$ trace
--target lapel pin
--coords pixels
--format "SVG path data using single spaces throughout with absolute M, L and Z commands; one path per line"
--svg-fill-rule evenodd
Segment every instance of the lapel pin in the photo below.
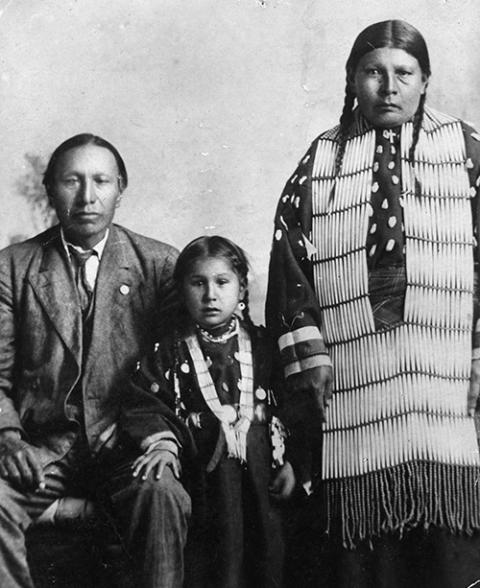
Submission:
M 120 292 L 122 295 L 126 295 L 130 292 L 130 288 L 128 285 L 124 284 L 123 283 L 120 287 Z

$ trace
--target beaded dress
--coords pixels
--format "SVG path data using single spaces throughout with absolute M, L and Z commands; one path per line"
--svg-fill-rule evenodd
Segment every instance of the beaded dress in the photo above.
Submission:
M 346 141 L 340 173 L 334 173 L 339 143 L 339 126 L 318 136 L 286 185 L 276 213 L 267 302 L 267 324 L 276 335 L 286 377 L 316 366 L 334 364 L 334 393 L 323 427 L 323 446 L 317 495 L 321 500 L 314 531 L 329 538 L 320 548 L 317 541 L 316 561 L 322 560 L 325 586 L 463 586 L 459 575 L 451 577 L 452 585 L 433 582 L 442 567 L 435 564 L 416 585 L 397 572 L 391 577 L 377 547 L 388 544 L 388 562 L 403 562 L 398 568 L 412 572 L 412 545 L 422 545 L 426 537 L 435 538 L 427 546 L 456 542 L 469 546 L 480 529 L 480 460 L 474 419 L 467 415 L 466 405 L 472 358 L 479 346 L 477 329 L 478 309 L 475 292 L 477 211 L 480 158 L 480 136 L 462 121 L 426 108 L 413 162 L 409 156 L 413 128 L 411 121 L 395 129 L 376 129 L 357 111 Z M 467 554 L 464 567 L 458 559 L 451 569 L 465 569 L 465 585 L 480 577 L 480 557 L 464 546 L 447 552 Z M 451 558 L 438 556 L 448 568 Z M 421 550 L 416 563 L 425 563 Z
M 247 327 L 235 318 L 233 327 L 227 326 L 225 331 L 209 332 L 189 325 L 157 343 L 153 354 L 143 359 L 135 377 L 136 385 L 153 393 L 164 406 L 166 414 L 175 414 L 184 425 L 175 431 L 183 449 L 184 482 L 192 497 L 193 511 L 186 556 L 186 587 L 244 588 L 255 586 L 268 588 L 282 585 L 284 547 L 281 514 L 269 493 L 273 463 L 271 428 L 273 405 L 269 348 L 264 329 Z M 236 438 L 227 439 L 235 422 L 239 433 Z M 245 446 L 242 450 L 242 433 L 246 428 Z M 241 425 L 242 414 L 250 422 Z

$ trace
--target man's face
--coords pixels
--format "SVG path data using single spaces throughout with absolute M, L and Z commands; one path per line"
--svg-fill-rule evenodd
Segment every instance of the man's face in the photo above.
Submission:
M 56 211 L 58 218 L 69 241 L 86 249 L 91 248 L 102 240 L 113 219 L 115 210 L 119 203 L 122 190 L 118 167 L 114 156 L 108 149 L 94 145 L 87 145 L 67 150 L 59 159 L 56 164 L 53 183 L 49 188 L 49 198 Z

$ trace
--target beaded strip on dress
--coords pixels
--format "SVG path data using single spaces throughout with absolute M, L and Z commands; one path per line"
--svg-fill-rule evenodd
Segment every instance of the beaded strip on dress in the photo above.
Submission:
M 235 356 L 239 363 L 241 377 L 239 382 L 240 394 L 238 414 L 234 406 L 221 404 L 204 356 L 199 344 L 197 336 L 193 334 L 186 337 L 185 341 L 193 363 L 196 378 L 203 397 L 210 409 L 220 421 L 226 440 L 229 457 L 234 457 L 245 463 L 247 458 L 247 435 L 254 413 L 253 376 L 253 363 L 250 337 L 237 320 L 238 342 L 239 350 Z
M 441 524 L 453 530 L 470 532 L 480 527 L 479 493 L 475 483 L 480 463 L 474 421 L 466 415 L 466 401 L 470 374 L 473 280 L 473 239 L 470 188 L 462 127 L 458 120 L 426 108 L 413 166 L 408 159 L 413 124 L 403 124 L 401 134 L 402 193 L 405 229 L 407 283 L 403 324 L 376 333 L 368 292 L 368 270 L 365 250 L 376 131 L 359 115 L 346 145 L 341 172 L 335 180 L 338 127 L 320 136 L 316 147 L 312 181 L 313 218 L 311 239 L 316 249 L 313 259 L 316 292 L 322 311 L 323 334 L 335 369 L 335 392 L 325 422 L 322 477 L 327 483 L 329 508 L 341 511 L 343 542 L 347 545 L 387 529 L 398 530 L 413 524 Z M 328 199 L 335 181 L 337 185 L 333 200 Z M 415 194 L 415 180 L 422 193 Z

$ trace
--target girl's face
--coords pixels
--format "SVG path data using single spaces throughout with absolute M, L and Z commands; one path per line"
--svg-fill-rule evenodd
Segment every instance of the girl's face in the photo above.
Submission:
M 402 49 L 390 48 L 379 48 L 366 53 L 360 60 L 355 72 L 349 81 L 350 85 L 356 96 L 359 107 L 363 114 L 373 125 L 381 127 L 392 127 L 401 125 L 413 117 L 418 107 L 421 97 L 425 92 L 428 80 L 424 75 L 416 58 Z
M 234 313 L 240 300 L 242 300 L 245 289 L 241 283 L 238 276 L 233 270 L 229 261 L 222 257 L 207 257 L 196 260 L 192 265 L 183 282 L 183 294 L 186 307 L 194 321 L 204 329 L 212 329 L 227 324 Z

